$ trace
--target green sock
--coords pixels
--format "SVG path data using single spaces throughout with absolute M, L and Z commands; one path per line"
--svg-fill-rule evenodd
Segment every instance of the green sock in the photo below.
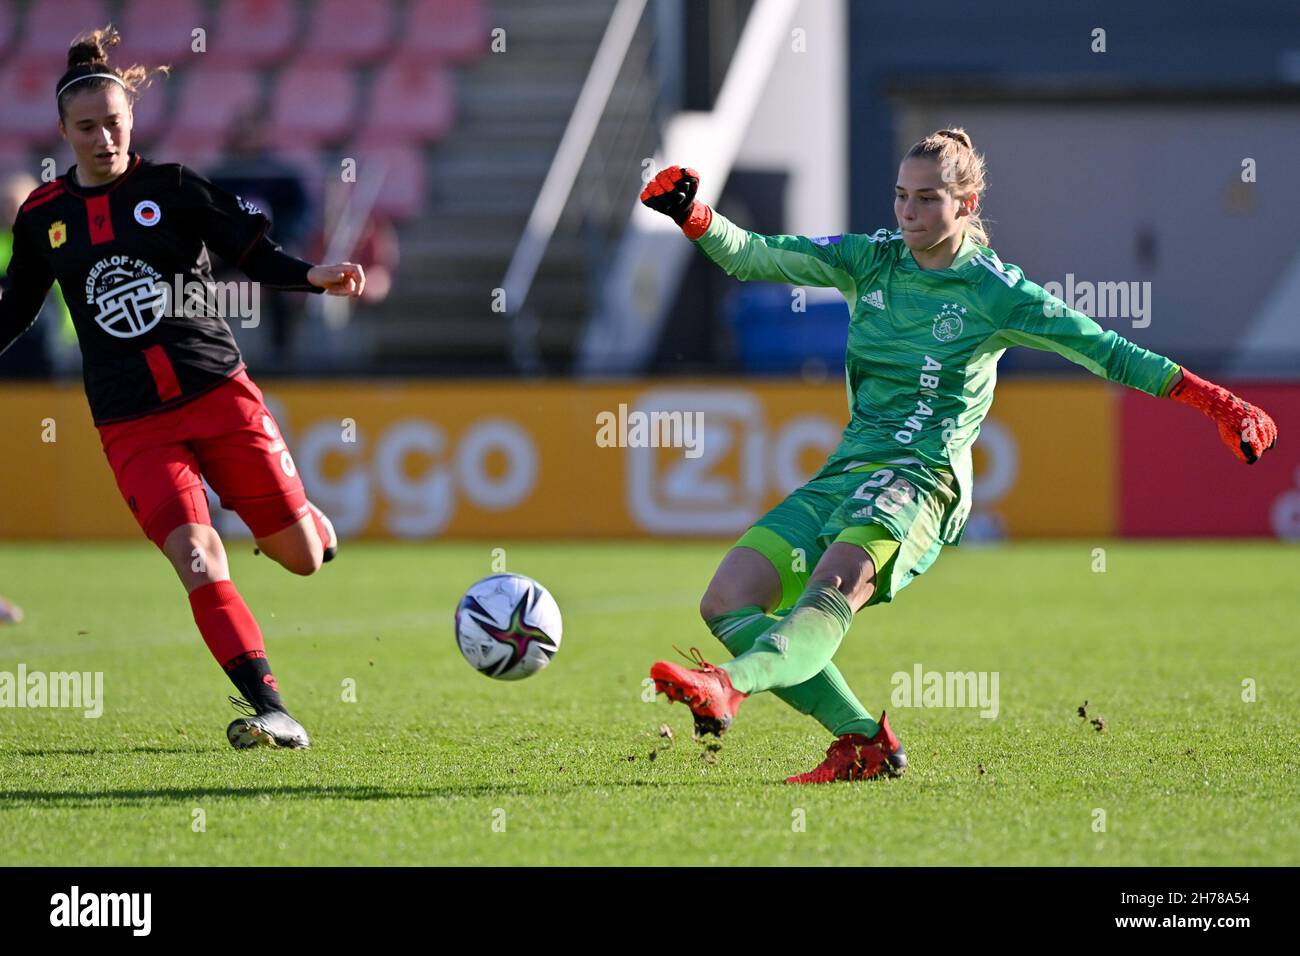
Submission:
M 749 694 L 771 689 L 796 686 L 816 675 L 829 663 L 852 622 L 852 610 L 843 595 L 833 585 L 809 585 L 786 617 L 757 638 L 749 650 L 721 667 L 727 671 L 733 686 L 744 693 Z
M 799 712 L 814 718 L 834 736 L 852 733 L 874 736 L 880 727 L 849 687 L 834 662 L 827 664 L 817 675 L 793 687 L 772 689 L 774 694 Z M 755 640 L 790 613 L 789 609 L 766 615 L 759 606 L 749 606 L 709 619 L 706 623 L 710 630 L 735 657 L 751 649 Z

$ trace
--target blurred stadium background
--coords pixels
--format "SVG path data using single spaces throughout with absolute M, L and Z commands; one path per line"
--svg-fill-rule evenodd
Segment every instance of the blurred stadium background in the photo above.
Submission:
M 1282 435 L 1274 454 L 1249 470 L 1226 454 L 1210 425 L 1185 409 L 1106 385 L 1053 355 L 1013 349 L 1002 361 L 1003 385 L 976 449 L 976 508 L 967 539 L 1033 536 L 1251 536 L 1300 540 L 1300 250 L 1292 188 L 1300 140 L 1300 7 L 1289 0 L 1155 4 L 933 0 L 922 9 L 865 0 L 62 0 L 2 0 L 0 21 L 0 174 L 63 172 L 72 160 L 58 137 L 52 89 L 74 35 L 112 21 L 125 37 L 115 62 L 172 65 L 136 102 L 134 148 L 157 161 L 182 161 L 269 209 L 286 249 L 317 261 L 358 258 L 371 274 L 370 296 L 355 307 L 321 297 L 268 297 L 260 325 L 234 331 L 283 428 L 313 499 L 331 512 L 342 535 L 404 538 L 733 535 L 813 471 L 846 419 L 839 368 L 847 316 L 838 294 L 732 282 L 635 200 L 646 174 L 673 161 L 701 170 L 704 196 L 746 228 L 817 235 L 892 227 L 892 183 L 900 153 L 929 129 L 961 124 L 990 161 L 986 215 L 995 249 L 1040 284 L 1114 283 L 1143 297 L 1108 314 L 1102 298 L 1090 309 L 1102 325 L 1232 387 L 1274 413 Z M 53 298 L 42 321 L 0 360 L 0 538 L 139 537 L 102 458 L 79 385 L 75 344 Z M 595 414 L 620 407 L 704 412 L 707 453 L 596 447 Z M 235 516 L 216 511 L 226 536 L 242 533 Z

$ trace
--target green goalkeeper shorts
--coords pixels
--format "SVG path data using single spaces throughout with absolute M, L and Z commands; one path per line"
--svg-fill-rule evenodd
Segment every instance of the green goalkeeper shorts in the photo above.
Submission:
M 805 588 L 813 569 L 831 543 L 841 541 L 860 545 L 870 554 L 876 569 L 876 587 L 867 605 L 886 603 L 933 564 L 942 547 L 940 533 L 945 516 L 957 499 L 956 479 L 950 471 L 930 468 L 920 463 L 904 464 L 869 462 L 845 472 L 817 477 L 790 494 L 749 529 L 734 545 L 759 551 L 773 563 L 780 577 L 782 589 L 780 608 L 791 608 Z

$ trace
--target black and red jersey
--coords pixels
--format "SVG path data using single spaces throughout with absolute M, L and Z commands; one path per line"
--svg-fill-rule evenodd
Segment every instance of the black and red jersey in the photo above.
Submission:
M 8 288 L 0 302 L 0 353 L 34 322 L 52 282 L 58 280 L 74 322 L 82 353 L 85 388 L 96 424 L 137 417 L 178 405 L 219 384 L 244 366 L 228 322 L 210 298 L 183 294 L 213 283 L 210 251 L 257 282 L 278 288 L 320 292 L 305 279 L 311 264 L 282 253 L 267 236 L 270 220 L 253 205 L 220 189 L 181 164 L 155 164 L 133 153 L 125 173 L 101 187 L 79 186 L 73 169 L 35 190 L 21 207 L 14 225 L 13 251 L 7 274 Z

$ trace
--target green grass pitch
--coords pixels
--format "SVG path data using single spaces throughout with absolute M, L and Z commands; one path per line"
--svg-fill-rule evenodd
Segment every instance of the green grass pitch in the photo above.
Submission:
M 492 571 L 492 543 L 345 544 L 339 560 L 310 579 L 296 578 L 239 542 L 230 544 L 232 575 L 261 623 L 286 702 L 315 738 L 311 752 L 233 751 L 224 740 L 231 688 L 196 634 L 183 592 L 163 558 L 146 544 L 0 544 L 0 592 L 25 607 L 25 623 L 0 629 L 0 671 L 103 671 L 105 703 L 98 720 L 70 710 L 0 708 L 0 863 L 11 865 L 185 864 L 799 864 L 1294 865 L 1300 862 L 1300 653 L 1300 553 L 1276 543 L 1078 542 L 951 548 L 893 604 L 860 613 L 835 660 L 873 713 L 886 706 L 912 760 L 902 779 L 796 788 L 780 781 L 817 763 L 830 740 L 820 727 L 767 694 L 748 701 L 716 754 L 692 740 L 686 708 L 641 698 L 650 663 L 696 644 L 713 660 L 726 655 L 697 619 L 696 603 L 726 543 L 505 543 L 508 569 L 535 576 L 553 591 L 565 616 L 564 645 L 550 669 L 522 683 L 494 682 L 471 671 L 453 645 L 451 612 L 465 586 Z M 999 715 L 985 720 L 974 708 L 889 708 L 892 673 L 925 670 L 999 672 Z M 1106 572 L 1092 571 L 1094 547 L 1105 547 Z M 1103 732 L 1075 713 L 1086 699 Z M 356 702 L 343 700 L 346 680 L 355 682 Z M 1256 700 L 1242 700 L 1246 680 L 1254 681 Z

